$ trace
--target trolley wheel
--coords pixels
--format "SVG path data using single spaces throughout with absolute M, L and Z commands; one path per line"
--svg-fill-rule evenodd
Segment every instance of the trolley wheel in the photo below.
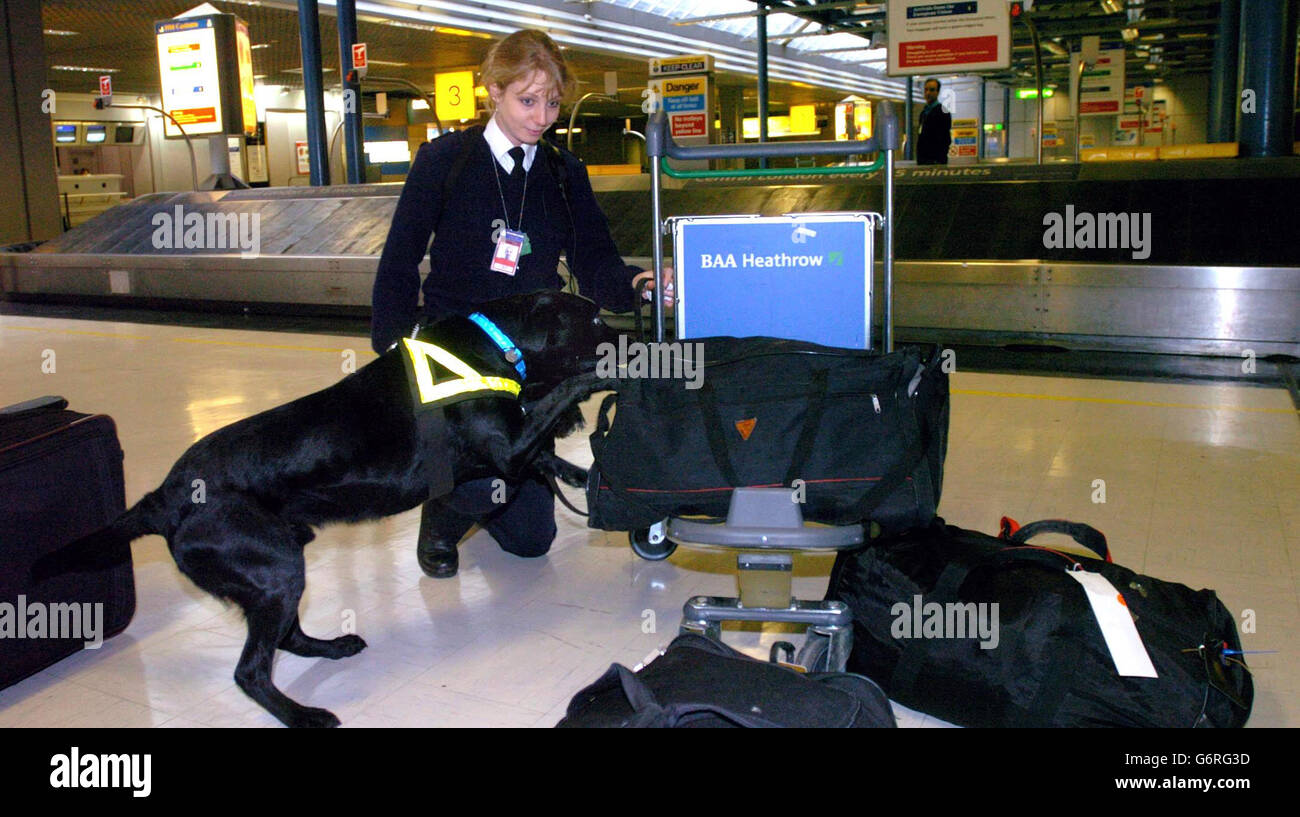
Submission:
M 649 529 L 635 529 L 628 532 L 629 542 L 634 552 L 643 559 L 651 561 L 657 561 L 666 559 L 674 553 L 677 547 L 677 543 L 667 538 L 656 544 L 651 544 L 649 536 Z
M 809 672 L 828 672 L 833 669 L 829 666 L 829 654 L 830 638 L 809 631 L 804 643 L 796 656 L 795 663 L 803 667 Z

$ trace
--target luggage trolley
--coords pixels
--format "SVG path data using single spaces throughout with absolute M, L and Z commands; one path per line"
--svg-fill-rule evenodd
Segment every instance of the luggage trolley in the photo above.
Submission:
M 870 225 L 864 232 L 865 302 L 849 298 L 849 321 L 827 337 L 796 326 L 797 338 L 830 345 L 871 347 L 871 293 L 874 264 L 872 234 L 876 228 L 883 232 L 883 351 L 893 351 L 892 297 L 894 152 L 899 146 L 899 124 L 891 104 L 882 100 L 875 108 L 875 133 L 866 141 L 680 146 L 671 139 L 666 113 L 656 112 L 649 118 L 646 139 L 652 169 L 653 259 L 656 292 L 663 292 L 663 235 L 673 231 L 675 251 L 680 259 L 687 228 L 698 223 L 755 224 L 784 220 L 790 224 L 795 244 L 810 238 L 809 218 L 835 223 L 855 220 Z M 681 631 L 699 633 L 719 640 L 723 621 L 767 621 L 808 625 L 808 636 L 795 661 L 811 671 L 843 671 L 852 646 L 852 613 L 843 602 L 802 600 L 792 597 L 793 555 L 798 552 L 847 550 L 864 544 L 864 525 L 830 526 L 807 525 L 788 488 L 738 488 L 733 491 L 725 525 L 671 517 L 645 530 L 628 533 L 634 552 L 646 559 L 665 559 L 676 549 L 676 541 L 738 549 L 738 597 L 695 596 L 684 604 Z M 779 219 L 739 216 L 714 219 L 679 217 L 664 221 L 661 208 L 662 172 L 681 178 L 774 177 L 871 173 L 884 166 L 884 214 L 796 214 Z M 848 156 L 879 151 L 880 157 L 868 166 L 848 167 L 711 171 L 680 171 L 669 169 L 665 158 L 692 160 L 805 156 Z M 677 323 L 680 337 L 698 336 L 720 327 L 709 319 L 708 291 L 681 275 L 686 266 L 678 261 Z M 654 297 L 655 341 L 664 341 L 665 327 L 663 299 Z M 760 326 L 751 331 L 712 331 L 716 334 L 777 334 Z M 852 323 L 861 318 L 858 331 Z

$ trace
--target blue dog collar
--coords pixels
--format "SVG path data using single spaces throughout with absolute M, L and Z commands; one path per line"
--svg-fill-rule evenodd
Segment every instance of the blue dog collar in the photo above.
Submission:
M 488 318 L 480 312 L 476 312 L 469 315 L 469 319 L 475 322 L 494 342 L 504 354 L 507 361 L 513 364 L 522 379 L 526 379 L 526 368 L 522 353 L 504 333 Z

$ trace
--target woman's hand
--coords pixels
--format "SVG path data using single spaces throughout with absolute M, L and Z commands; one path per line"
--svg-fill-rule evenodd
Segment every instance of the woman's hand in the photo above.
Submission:
M 652 297 L 650 293 L 655 287 L 654 270 L 645 270 L 633 277 L 631 284 L 635 290 L 642 281 L 646 282 L 642 296 L 644 300 L 650 301 Z M 672 266 L 666 264 L 663 269 L 664 291 L 663 301 L 665 305 L 671 305 L 674 300 L 674 271 Z

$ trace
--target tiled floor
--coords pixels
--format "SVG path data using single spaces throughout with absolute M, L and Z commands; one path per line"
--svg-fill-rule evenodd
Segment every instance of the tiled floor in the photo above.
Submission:
M 1282 651 L 1254 657 L 1256 697 L 1251 726 L 1300 726 L 1300 664 L 1293 634 L 1300 629 L 1300 424 L 1284 390 L 1233 386 L 1202 386 L 975 374 L 958 371 L 953 376 L 952 428 L 941 514 L 957 525 L 992 532 L 1003 513 L 1023 521 L 1052 515 L 1091 523 L 1108 533 L 1117 563 L 1163 578 L 1216 589 L 1234 614 L 1253 617 L 1255 631 L 1243 633 L 1246 648 Z M 622 535 L 588 531 L 580 518 L 560 509 L 560 535 L 548 557 L 528 561 L 505 554 L 482 532 L 463 544 L 460 575 L 440 582 L 423 577 L 413 558 L 418 510 L 371 524 L 326 528 L 308 548 L 308 588 L 301 607 L 304 630 L 325 638 L 353 626 L 370 644 L 361 655 L 338 662 L 279 654 L 274 679 L 291 698 L 332 709 L 347 726 L 551 726 L 560 718 L 570 697 L 615 661 L 634 666 L 675 634 L 683 601 L 693 594 L 732 595 L 732 556 L 682 548 L 669 561 L 653 563 L 635 558 Z M 77 409 L 114 416 L 124 450 L 128 502 L 153 488 L 185 447 L 214 428 L 335 382 L 349 359 L 370 360 L 366 339 L 9 316 L 0 316 L 0 404 L 60 393 Z M 232 673 L 245 633 L 240 613 L 203 594 L 178 573 L 158 536 L 134 544 L 138 611 L 127 632 L 0 692 L 0 726 L 274 726 L 278 723 L 234 686 Z M 818 555 L 796 565 L 796 595 L 816 599 L 824 593 L 832 558 Z M 729 630 L 727 642 L 759 654 L 786 633 Z M 578 462 L 591 462 L 584 435 L 562 441 L 559 452 Z M 902 726 L 944 725 L 900 708 Z

